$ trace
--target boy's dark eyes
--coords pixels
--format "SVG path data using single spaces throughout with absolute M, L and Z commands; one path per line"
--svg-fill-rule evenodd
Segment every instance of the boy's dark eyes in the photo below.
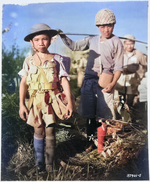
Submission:
M 47 38 L 43 38 L 42 40 L 49 40 Z M 34 41 L 39 41 L 39 39 L 34 39 Z

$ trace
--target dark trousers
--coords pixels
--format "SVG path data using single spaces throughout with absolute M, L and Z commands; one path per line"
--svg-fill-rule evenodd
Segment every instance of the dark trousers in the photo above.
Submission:
M 97 128 L 96 119 L 94 118 L 87 118 L 86 124 L 87 126 L 87 140 L 90 141 L 91 141 L 91 138 L 95 136 L 95 133 Z

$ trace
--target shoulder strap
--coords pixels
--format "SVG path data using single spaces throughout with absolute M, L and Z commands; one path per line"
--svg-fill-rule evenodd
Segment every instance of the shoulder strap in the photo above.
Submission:
M 40 67 L 39 66 L 40 72 L 42 75 L 45 82 L 46 84 L 48 81 L 44 72 L 42 68 Z
M 38 66 L 39 69 L 41 74 L 42 74 L 43 78 L 46 84 L 48 81 L 44 72 L 41 66 Z M 33 59 L 37 59 L 37 57 L 35 56 L 33 56 Z

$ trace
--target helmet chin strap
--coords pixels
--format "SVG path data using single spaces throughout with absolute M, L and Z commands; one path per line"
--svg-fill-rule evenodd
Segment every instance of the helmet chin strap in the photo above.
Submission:
M 35 49 L 34 44 L 32 40 L 30 40 L 31 44 L 32 44 L 32 48 L 34 52 L 38 52 L 39 51 Z

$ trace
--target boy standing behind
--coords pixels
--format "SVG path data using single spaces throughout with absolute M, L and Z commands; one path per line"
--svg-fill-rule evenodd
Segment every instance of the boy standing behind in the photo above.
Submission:
M 147 62 L 146 58 L 143 53 L 138 50 L 134 48 L 136 39 L 135 38 L 133 35 L 128 34 L 123 37 L 126 38 L 123 42 L 124 44 L 124 62 L 122 74 L 117 82 L 115 89 L 119 92 L 119 96 L 123 98 L 124 103 L 126 103 L 129 107 L 130 108 L 135 106 L 138 102 L 137 98 L 138 96 L 138 86 L 144 75 L 147 69 Z
M 63 32 L 60 32 L 60 35 L 65 45 L 69 47 L 72 51 L 90 50 L 86 68 L 83 83 L 81 90 L 81 99 L 78 110 L 79 114 L 87 119 L 87 131 L 88 143 L 86 151 L 89 152 L 91 151 L 93 145 L 92 138 L 94 137 L 97 125 L 95 121 L 104 121 L 108 119 L 116 118 L 115 117 L 113 106 L 113 89 L 116 83 L 120 76 L 122 70 L 123 60 L 123 46 L 119 38 L 112 34 L 116 21 L 114 13 L 108 9 L 102 9 L 96 14 L 95 21 L 95 25 L 99 28 L 101 35 L 87 37 L 82 40 L 77 41 L 73 41 L 66 36 Z M 103 146 L 102 144 L 98 146 L 98 151 L 103 151 Z M 101 129 L 103 122 L 98 124 Z

